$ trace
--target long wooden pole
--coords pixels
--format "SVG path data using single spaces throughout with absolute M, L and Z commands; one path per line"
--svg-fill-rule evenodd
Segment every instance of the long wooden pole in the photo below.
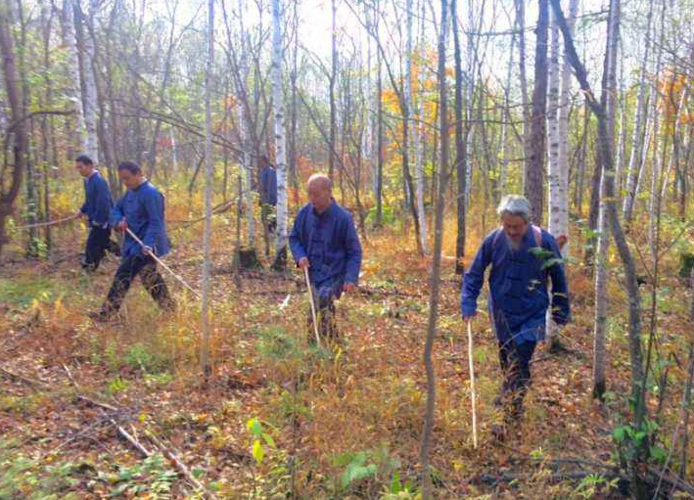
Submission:
M 476 392 L 474 371 L 473 350 L 473 343 L 471 323 L 469 319 L 467 322 L 468 348 L 469 370 L 470 374 L 471 392 L 472 417 L 473 439 L 473 445 L 476 450 L 478 445 L 477 432 L 477 415 Z
M 308 268 L 304 268 L 304 273 L 310 301 L 313 323 L 316 340 L 319 347 L 321 346 L 318 328 L 317 321 L 317 315 L 314 298 L 309 275 Z

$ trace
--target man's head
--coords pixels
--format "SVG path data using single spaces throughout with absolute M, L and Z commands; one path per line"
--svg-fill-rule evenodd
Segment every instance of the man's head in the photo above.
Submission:
M 309 178 L 307 187 L 309 200 L 313 207 L 317 212 L 321 213 L 328 209 L 331 203 L 332 197 L 332 181 L 324 174 L 314 174 Z
M 118 174 L 120 179 L 127 188 L 132 189 L 138 186 L 142 183 L 143 177 L 142 171 L 139 165 L 130 161 L 126 161 L 119 164 L 118 169 Z
M 531 208 L 529 202 L 525 197 L 516 195 L 508 195 L 502 199 L 497 209 L 497 212 L 501 220 L 504 231 L 512 243 L 520 243 L 528 228 L 530 221 Z
M 85 155 L 79 155 L 75 160 L 75 168 L 79 173 L 82 177 L 86 178 L 90 176 L 94 170 L 94 165 L 92 160 L 89 156 Z
M 268 157 L 265 155 L 261 155 L 259 158 L 259 165 L 261 169 L 266 167 L 269 166 L 270 163 Z

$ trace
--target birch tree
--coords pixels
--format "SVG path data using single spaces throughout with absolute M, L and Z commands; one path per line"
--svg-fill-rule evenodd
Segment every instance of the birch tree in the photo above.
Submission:
M 272 0 L 273 37 L 272 70 L 273 101 L 277 184 L 278 199 L 277 208 L 277 228 L 276 255 L 273 269 L 284 269 L 286 265 L 288 234 L 288 211 L 287 188 L 285 135 L 284 116 L 284 104 L 282 82 L 283 40 L 281 28 L 282 24 L 282 11 L 281 0 Z
M 552 15 L 551 38 L 551 55 L 550 62 L 548 122 L 549 126 L 548 137 L 549 141 L 548 176 L 548 231 L 557 238 L 561 236 L 566 237 L 569 233 L 569 183 L 568 140 L 569 128 L 568 118 L 571 88 L 571 70 L 569 64 L 561 57 L 559 28 L 554 15 Z M 552 318 L 551 311 L 548 311 L 546 336 L 548 345 L 550 349 L 556 345 L 557 328 Z M 567 22 L 572 36 L 578 1 L 571 0 L 569 8 L 570 12 Z M 568 255 L 568 247 L 564 246 L 562 253 L 563 258 Z
M 67 49 L 66 53 L 68 68 L 71 80 L 71 85 L 66 88 L 67 98 L 72 105 L 75 113 L 74 118 L 75 127 L 78 137 L 80 150 L 86 153 L 90 147 L 89 137 L 87 130 L 82 102 L 81 89 L 81 83 L 78 56 L 78 50 L 74 24 L 75 20 L 75 16 L 73 0 L 64 0 L 63 7 L 63 42 Z
M 406 7 L 406 66 L 404 91 L 405 107 L 408 111 L 404 117 L 404 122 L 403 126 L 407 128 L 407 135 L 412 139 L 414 154 L 408 156 L 414 159 L 415 165 L 415 192 L 417 207 L 417 213 L 419 221 L 419 229 L 420 245 L 423 253 L 428 254 L 427 220 L 424 205 L 424 168 L 422 162 L 422 158 L 419 154 L 419 148 L 425 146 L 420 141 L 414 125 L 414 121 L 410 118 L 413 114 L 412 77 L 413 39 L 413 25 L 414 9 L 413 0 L 407 0 Z
M 241 168 L 243 172 L 243 195 L 246 209 L 245 211 L 247 228 L 247 245 L 251 250 L 255 245 L 255 220 L 253 207 L 254 205 L 252 189 L 252 183 L 251 138 L 248 128 L 251 121 L 247 111 L 248 82 L 250 71 L 248 60 L 250 53 L 250 35 L 246 27 L 247 9 L 245 0 L 239 0 L 238 5 L 239 20 L 238 24 L 240 40 L 240 50 L 238 59 L 239 71 L 237 78 L 237 93 L 240 97 L 237 108 L 239 118 L 238 127 L 242 153 L 241 158 Z M 266 254 L 269 254 L 269 236 L 265 228 L 265 238 Z
M 84 85 L 82 89 L 83 110 L 87 135 L 87 145 L 86 152 L 94 162 L 95 164 L 99 162 L 99 152 L 97 130 L 97 89 L 94 71 L 95 45 L 94 36 L 90 27 L 94 25 L 91 20 L 93 15 L 93 7 L 91 6 L 86 14 L 78 9 L 78 18 L 81 23 L 85 20 L 85 15 L 89 18 L 87 23 L 83 26 L 82 55 L 82 74 Z
M 607 216 L 607 191 L 606 176 L 610 173 L 605 171 L 604 162 L 599 157 L 601 172 L 600 198 L 598 226 L 595 284 L 595 308 L 593 362 L 593 396 L 599 399 L 603 398 L 606 388 L 606 376 L 605 372 L 606 348 L 605 342 L 606 337 L 608 299 L 607 287 L 609 274 L 607 267 L 607 262 L 609 242 L 609 230 Z M 605 104 L 608 138 L 613 152 L 614 142 L 616 107 L 616 75 L 620 17 L 620 0 L 611 0 L 609 10 L 605 62 L 604 67 L 603 88 L 601 100 Z
M 211 373 L 211 366 L 209 350 L 209 342 L 211 334 L 210 317 L 210 245 L 211 239 L 213 174 L 214 164 L 212 137 L 213 133 L 212 122 L 211 100 L 214 58 L 214 0 L 208 0 L 207 49 L 207 57 L 205 69 L 205 191 L 204 195 L 205 201 L 205 216 L 203 238 L 202 293 L 201 317 L 202 321 L 202 337 L 200 357 L 200 365 L 203 375 L 206 379 Z
M 644 124 L 647 115 L 646 104 L 648 85 L 646 84 L 648 65 L 650 55 L 653 11 L 655 2 L 649 1 L 646 28 L 646 34 L 643 44 L 643 51 L 640 56 L 641 64 L 637 86 L 638 90 L 637 104 L 633 129 L 632 144 L 626 175 L 626 191 L 623 201 L 622 214 L 627 226 L 632 218 L 635 199 L 641 175 L 642 155 L 645 147 L 644 142 L 645 129 Z

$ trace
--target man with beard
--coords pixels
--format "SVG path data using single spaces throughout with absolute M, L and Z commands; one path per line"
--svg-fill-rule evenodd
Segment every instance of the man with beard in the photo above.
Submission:
M 488 303 L 490 320 L 498 342 L 500 363 L 505 378 L 495 404 L 504 411 L 504 425 L 494 425 L 492 432 L 497 439 L 503 440 L 509 427 L 520 425 L 523 409 L 523 400 L 530 382 L 530 364 L 537 342 L 544 340 L 546 325 L 546 313 L 551 304 L 552 319 L 559 325 L 565 325 L 570 319 L 570 309 L 567 285 L 559 246 L 553 236 L 530 222 L 531 207 L 527 199 L 521 196 L 510 195 L 503 198 L 497 210 L 502 226 L 489 234 L 485 239 L 474 260 L 464 277 L 461 295 L 461 310 L 464 321 L 471 321 L 476 314 L 478 296 L 482 287 L 486 268 L 491 265 Z M 547 284 L 549 278 L 552 282 L 551 303 Z

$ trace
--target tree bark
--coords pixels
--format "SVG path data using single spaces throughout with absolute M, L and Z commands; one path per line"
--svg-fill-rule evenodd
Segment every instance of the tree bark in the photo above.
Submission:
M 546 154 L 545 145 L 547 87 L 548 82 L 547 59 L 549 18 L 548 0 L 538 0 L 539 11 L 536 31 L 535 76 L 532 109 L 530 142 L 531 146 L 531 155 L 524 172 L 524 194 L 530 202 L 533 213 L 532 218 L 538 224 L 542 224 L 543 218 L 544 163 Z
M 457 180 L 456 215 L 456 252 L 455 271 L 457 275 L 463 275 L 465 271 L 463 260 L 465 253 L 466 231 L 466 200 L 468 173 L 467 168 L 467 134 L 463 132 L 464 120 L 463 76 L 461 46 L 459 36 L 459 29 L 457 15 L 457 0 L 451 0 L 452 26 L 454 49 L 455 89 L 455 149 L 456 153 L 455 162 L 455 168 Z
M 643 53 L 641 57 L 642 64 L 640 70 L 639 76 L 637 106 L 633 131 L 631 151 L 627 170 L 626 191 L 623 202 L 622 213 L 627 228 L 632 218 L 634 204 L 637 193 L 637 187 L 640 181 L 641 167 L 643 163 L 642 151 L 647 148 L 647 143 L 644 139 L 645 132 L 644 123 L 647 114 L 646 105 L 647 92 L 648 88 L 646 82 L 651 42 L 652 24 L 653 11 L 655 2 L 649 2 L 649 8 L 647 16 L 647 25 Z
M 6 131 L 7 134 L 13 133 L 13 164 L 10 171 L 10 177 L 6 188 L 0 184 L 0 257 L 4 246 L 8 241 L 5 231 L 6 220 L 12 213 L 13 205 L 20 191 L 22 179 L 26 169 L 28 139 L 26 129 L 26 123 L 23 119 L 20 79 L 15 62 L 15 49 L 10 27 L 10 7 L 8 2 L 2 2 L 0 6 L 0 54 L 2 58 L 2 75 L 4 79 L 5 90 L 10 110 L 10 125 Z
M 597 252 L 595 279 L 595 316 L 594 329 L 593 396 L 602 400 L 606 389 L 606 377 L 605 370 L 606 348 L 605 344 L 607 321 L 608 293 L 607 288 L 609 275 L 607 265 L 609 242 L 607 212 L 606 173 L 601 156 L 597 166 L 601 172 L 599 215 L 598 219 Z M 617 46 L 619 38 L 619 29 L 621 18 L 621 0 L 610 0 L 604 69 L 603 86 L 601 101 L 606 111 L 607 130 L 611 151 L 614 151 L 614 142 L 616 107 L 616 84 Z M 614 184 L 614 175 L 612 180 Z
M 427 387 L 426 410 L 420 449 L 420 463 L 422 467 L 422 499 L 427 500 L 433 497 L 431 480 L 429 468 L 429 452 L 434 421 L 435 401 L 435 375 L 432 357 L 433 346 L 437 330 L 442 249 L 444 218 L 445 199 L 449 170 L 449 130 L 447 100 L 446 65 L 446 43 L 448 28 L 448 12 L 449 6 L 447 0 L 441 0 L 441 22 L 438 46 L 438 73 L 437 78 L 439 94 L 439 113 L 441 142 L 438 192 L 436 204 L 434 247 L 430 283 L 429 311 L 426 341 L 423 355 L 427 379 Z M 453 11 L 452 16 L 457 14 Z
M 202 295 L 201 313 L 202 327 L 202 338 L 200 354 L 200 367 L 204 378 L 208 379 L 212 372 L 210 357 L 209 346 L 211 334 L 210 317 L 209 317 L 211 286 L 210 279 L 210 270 L 211 266 L 210 259 L 212 211 L 212 199 L 214 163 L 212 137 L 212 120 L 211 101 L 214 58 L 214 0 L 208 0 L 207 49 L 207 57 L 205 71 L 205 190 L 204 194 L 205 206 L 205 215 L 203 235 Z
M 277 209 L 277 227 L 276 256 L 272 267 L 279 270 L 286 268 L 288 234 L 288 214 L 287 191 L 286 158 L 284 112 L 284 103 L 282 83 L 283 38 L 281 30 L 282 23 L 282 15 L 281 0 L 272 0 L 273 38 L 272 69 L 274 122 L 278 200 Z

